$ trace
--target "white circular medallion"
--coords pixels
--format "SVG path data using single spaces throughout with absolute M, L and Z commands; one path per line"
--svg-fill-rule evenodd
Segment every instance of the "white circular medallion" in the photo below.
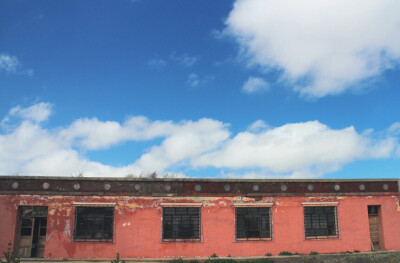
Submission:
M 13 182 L 12 184 L 12 188 L 15 189 L 17 189 L 19 185 L 18 182 Z

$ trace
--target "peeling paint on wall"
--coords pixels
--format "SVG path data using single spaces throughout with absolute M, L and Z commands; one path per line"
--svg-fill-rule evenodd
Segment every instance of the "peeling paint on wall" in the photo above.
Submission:
M 391 196 L 395 201 L 397 209 L 397 211 L 400 211 L 400 204 L 399 197 L 397 196 Z
M 69 237 L 71 236 L 71 232 L 70 221 L 69 219 L 66 219 L 64 231 L 63 232 L 65 237 Z
M 19 205 L 40 205 L 48 207 L 48 222 L 46 240 L 46 256 L 54 258 L 113 258 L 118 251 L 122 257 L 161 257 L 208 256 L 214 253 L 219 255 L 246 256 L 263 255 L 267 252 L 277 254 L 281 251 L 286 250 L 292 252 L 308 253 L 313 250 L 321 253 L 351 251 L 355 250 L 366 251 L 370 250 L 368 219 L 365 207 L 370 204 L 381 205 L 385 210 L 385 216 L 390 216 L 390 225 L 385 225 L 385 247 L 392 249 L 400 249 L 400 231 L 397 227 L 400 223 L 399 214 L 400 210 L 399 197 L 395 195 L 387 196 L 333 196 L 309 196 L 287 197 L 265 196 L 259 198 L 247 197 L 145 197 L 131 196 L 54 196 L 26 195 L 0 196 L 0 210 L 9 213 L 14 213 L 14 219 Z M 115 203 L 114 240 L 108 243 L 100 242 L 73 242 L 74 216 L 74 202 L 102 203 Z M 202 242 L 162 242 L 162 222 L 161 203 L 203 203 L 201 215 Z M 235 209 L 233 205 L 236 202 L 247 202 L 251 203 L 264 202 L 272 203 L 273 241 L 244 241 L 236 242 L 235 237 Z M 340 239 L 313 241 L 304 240 L 302 202 L 339 202 L 339 230 L 341 234 Z M 15 231 L 16 221 L 5 224 L 0 224 L 0 232 L 7 238 L 11 237 Z

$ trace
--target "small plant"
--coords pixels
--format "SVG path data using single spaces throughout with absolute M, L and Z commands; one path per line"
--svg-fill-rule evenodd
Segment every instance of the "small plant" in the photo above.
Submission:
M 4 261 L 0 260 L 1 263 L 19 263 L 20 261 L 16 254 L 12 251 L 12 245 L 11 240 L 8 244 L 7 252 L 3 252 L 3 254 L 5 258 L 6 261 Z
M 125 263 L 125 260 L 120 260 L 120 257 L 118 252 L 116 255 L 116 259 L 111 261 L 111 263 Z
M 318 252 L 314 251 L 312 251 L 311 250 L 310 255 L 318 255 Z
M 217 257 L 216 253 L 214 253 L 209 257 L 212 258 L 217 258 L 218 256 Z
M 270 253 L 266 253 L 265 256 L 272 256 L 272 254 Z
M 279 256 L 290 256 L 294 254 L 292 253 L 287 251 L 283 251 L 279 253 Z
M 359 250 L 354 250 L 354 253 L 359 253 L 361 251 Z

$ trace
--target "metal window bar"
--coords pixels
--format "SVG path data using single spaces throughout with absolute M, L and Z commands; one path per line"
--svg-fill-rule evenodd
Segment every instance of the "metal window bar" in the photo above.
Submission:
M 196 207 L 163 207 L 163 240 L 191 239 L 194 240 L 200 239 L 200 208 Z
M 114 210 L 114 207 L 76 207 L 75 214 L 74 237 L 75 240 L 99 240 L 112 241 L 113 239 Z
M 308 239 L 338 238 L 337 210 L 336 206 L 311 206 L 309 207 L 304 207 L 304 215 L 305 237 Z
M 238 207 L 235 209 L 236 217 L 236 239 L 243 240 L 272 239 L 272 232 L 271 207 Z

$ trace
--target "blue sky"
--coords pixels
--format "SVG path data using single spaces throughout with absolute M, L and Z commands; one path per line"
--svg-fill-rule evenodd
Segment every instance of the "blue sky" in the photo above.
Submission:
M 325 0 L 249 1 L 184 1 L 143 0 L 129 1 L 42 1 L 2 0 L 0 8 L 0 174 L 11 175 L 71 176 L 82 173 L 86 176 L 139 176 L 155 171 L 159 174 L 171 173 L 189 177 L 248 178 L 397 178 L 400 171 L 399 117 L 400 5 L 399 1 L 331 1 Z

